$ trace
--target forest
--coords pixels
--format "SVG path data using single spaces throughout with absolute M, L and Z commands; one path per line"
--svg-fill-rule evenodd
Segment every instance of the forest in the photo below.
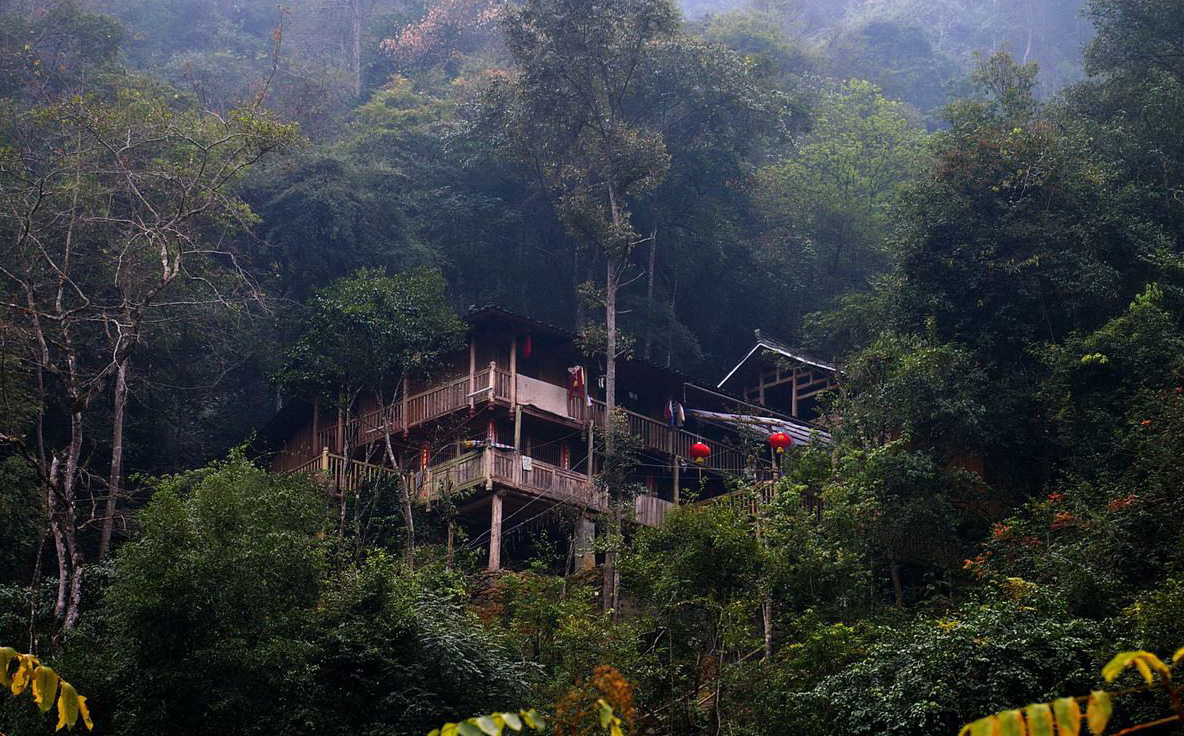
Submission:
M 1184 733 L 1184 554 L 1184 0 L 384 0 L 5 0 L 0 3 L 0 538 L 0 733 L 27 736 L 68 728 L 122 736 L 292 734 L 397 736 L 728 734 L 947 736 Z M 560 516 L 492 563 L 494 539 L 409 487 L 421 446 L 406 441 L 411 382 L 442 379 L 482 308 L 529 316 L 537 349 L 569 332 L 603 380 L 603 431 L 586 424 L 588 483 L 606 499 L 586 568 L 574 564 L 581 518 Z M 633 523 L 645 451 L 630 439 L 628 366 L 712 387 L 752 348 L 754 329 L 832 368 L 838 384 L 819 401 L 828 437 L 773 454 L 766 474 L 718 475 L 730 504 L 680 498 L 676 457 L 674 506 L 659 526 Z M 317 416 L 360 417 L 373 392 L 380 414 L 402 403 L 403 440 L 388 429 L 369 463 L 396 470 L 327 494 L 324 473 L 273 472 L 269 432 L 303 405 Z M 475 348 L 463 358 L 472 414 Z M 449 428 L 457 454 L 476 441 Z M 503 447 L 491 421 L 486 455 Z M 498 366 L 489 363 L 491 413 Z

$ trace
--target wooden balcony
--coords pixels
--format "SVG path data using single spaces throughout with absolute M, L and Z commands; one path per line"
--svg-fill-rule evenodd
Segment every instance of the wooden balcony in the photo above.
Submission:
M 539 497 L 558 503 L 575 505 L 594 513 L 606 513 L 609 509 L 607 498 L 585 475 L 530 458 L 528 471 L 520 453 L 488 449 L 475 451 L 430 467 L 424 471 L 412 474 L 417 496 L 426 503 L 436 503 L 448 496 L 463 496 L 474 489 L 499 487 L 510 489 L 531 497 Z M 347 459 L 339 455 L 323 452 L 320 456 L 291 471 L 316 475 L 340 491 L 352 491 L 383 476 L 396 476 L 395 471 L 388 467 Z M 635 500 L 635 516 L 638 523 L 648 526 L 660 526 L 673 503 L 650 496 L 638 496 Z
M 355 446 L 381 440 L 384 426 L 398 435 L 485 401 L 509 406 L 516 405 L 578 424 L 590 421 L 602 431 L 606 425 L 605 402 L 593 399 L 588 405 L 582 398 L 568 396 L 567 388 L 522 375 L 515 375 L 491 365 L 473 375 L 451 379 L 382 408 L 369 411 L 339 429 L 336 423 L 318 429 L 314 448 L 329 448 L 331 453 L 341 453 L 345 446 Z M 749 468 L 750 458 L 737 449 L 680 429 L 672 429 L 664 422 L 625 409 L 628 432 L 640 439 L 643 450 L 689 459 L 689 447 L 696 442 L 704 442 L 713 450 L 701 467 L 711 471 L 740 475 Z

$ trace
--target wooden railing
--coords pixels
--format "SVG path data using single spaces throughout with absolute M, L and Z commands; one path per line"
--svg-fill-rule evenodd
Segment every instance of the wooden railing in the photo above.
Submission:
M 531 458 L 531 470 L 524 470 L 521 454 L 491 450 L 493 480 L 560 502 L 574 503 L 596 511 L 603 511 L 608 509 L 607 499 L 595 488 L 586 475 L 545 463 Z
M 487 477 L 483 452 L 475 451 L 430 467 L 422 474 L 419 494 L 426 500 L 435 500 L 479 486 L 486 482 Z
M 703 462 L 703 468 L 741 476 L 751 464 L 745 454 L 735 449 L 710 440 L 703 439 L 682 429 L 673 430 L 665 423 L 628 410 L 624 410 L 629 433 L 641 439 L 643 448 L 690 460 L 690 446 L 698 442 L 703 442 L 711 448 L 711 453 Z M 594 399 L 590 408 L 592 418 L 597 427 L 604 428 L 606 411 L 604 402 Z
M 508 402 L 513 395 L 513 375 L 492 365 L 472 375 L 455 378 L 386 406 L 366 412 L 356 419 L 347 422 L 342 436 L 346 441 L 340 444 L 337 423 L 317 430 L 316 448 L 329 448 L 331 453 L 342 453 L 345 447 L 380 439 L 384 427 L 397 434 L 413 427 L 433 421 L 475 403 L 494 400 Z M 713 450 L 703 463 L 705 469 L 737 475 L 743 475 L 751 465 L 750 458 L 737 449 L 709 439 L 703 439 L 682 429 L 671 430 L 666 423 L 629 410 L 624 410 L 628 432 L 639 438 L 644 449 L 688 459 L 690 445 L 702 441 Z M 566 399 L 567 417 L 582 421 L 590 420 L 602 430 L 606 425 L 606 410 L 604 402 L 593 399 L 590 406 L 580 397 Z M 556 386 L 557 391 L 566 393 L 566 389 Z
M 718 503 L 728 504 L 748 514 L 756 515 L 760 508 L 773 502 L 777 494 L 777 483 L 772 481 L 764 481 L 756 484 L 750 488 L 725 494 L 700 501 L 699 505 Z M 800 496 L 800 507 L 813 516 L 816 521 L 820 521 L 822 513 L 825 507 L 825 503 L 821 497 L 811 492 L 802 492 Z
M 522 454 L 489 449 L 469 453 L 431 467 L 413 476 L 417 483 L 416 493 L 424 500 L 437 500 L 448 494 L 456 493 L 485 484 L 499 483 L 555 501 L 580 505 L 595 511 L 604 511 L 608 509 L 607 499 L 595 488 L 586 475 L 532 459 L 530 470 L 524 470 Z M 388 467 L 348 459 L 334 453 L 322 452 L 322 454 L 293 469 L 292 473 L 306 473 L 318 475 L 339 490 L 351 491 L 380 477 L 398 475 Z
M 634 500 L 635 521 L 642 525 L 652 527 L 660 527 L 664 523 L 667 514 L 678 505 L 654 496 L 638 495 Z
M 388 467 L 355 460 L 350 460 L 340 455 L 325 451 L 289 472 L 300 473 L 318 474 L 340 491 L 354 491 L 362 484 L 371 482 L 381 477 L 396 476 L 397 472 Z
M 415 426 L 429 422 L 466 407 L 472 402 L 488 401 L 492 399 L 508 401 L 511 395 L 511 376 L 509 372 L 491 367 L 475 373 L 473 377 L 465 376 L 451 379 L 429 389 L 406 397 L 389 405 L 363 413 L 358 419 L 347 422 L 345 430 L 347 442 L 342 444 L 355 445 L 359 441 L 368 442 L 380 437 L 384 427 L 395 433 L 406 431 Z M 344 450 L 337 441 L 338 429 L 335 423 L 318 431 L 317 446 L 321 448 L 327 447 L 334 453 Z

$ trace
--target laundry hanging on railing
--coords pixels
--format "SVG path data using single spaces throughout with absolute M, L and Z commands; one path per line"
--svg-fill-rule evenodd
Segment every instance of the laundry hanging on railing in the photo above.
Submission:
M 670 399 L 666 404 L 664 412 L 668 427 L 670 429 L 680 428 L 684 426 L 686 418 L 684 409 L 682 404 L 674 399 Z
M 569 399 L 583 398 L 586 406 L 592 406 L 591 398 L 587 390 L 586 375 L 583 366 L 579 365 L 574 365 L 567 368 L 569 376 L 568 395 Z

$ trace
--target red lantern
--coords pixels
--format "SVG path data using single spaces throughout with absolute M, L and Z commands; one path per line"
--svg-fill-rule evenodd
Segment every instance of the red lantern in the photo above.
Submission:
M 792 447 L 794 442 L 792 437 L 788 434 L 784 432 L 778 432 L 771 435 L 768 440 L 769 444 L 778 454 L 782 454 L 787 448 Z
M 689 454 L 696 463 L 702 464 L 711 453 L 710 447 L 704 443 L 700 442 L 696 442 L 689 447 Z

